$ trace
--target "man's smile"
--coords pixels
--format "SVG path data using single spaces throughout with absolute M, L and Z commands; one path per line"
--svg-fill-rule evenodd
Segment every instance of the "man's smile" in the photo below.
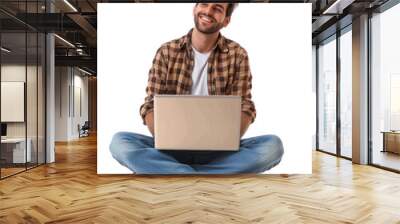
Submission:
M 211 17 L 207 16 L 203 14 L 200 14 L 199 16 L 200 20 L 201 20 L 205 23 L 210 24 L 216 21 Z

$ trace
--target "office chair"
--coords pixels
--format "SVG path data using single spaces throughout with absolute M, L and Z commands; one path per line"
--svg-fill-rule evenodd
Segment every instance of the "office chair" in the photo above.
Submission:
M 85 121 L 84 125 L 81 127 L 79 127 L 81 125 L 78 125 L 79 132 L 79 138 L 82 137 L 86 137 L 90 134 L 88 132 L 90 128 L 89 121 Z

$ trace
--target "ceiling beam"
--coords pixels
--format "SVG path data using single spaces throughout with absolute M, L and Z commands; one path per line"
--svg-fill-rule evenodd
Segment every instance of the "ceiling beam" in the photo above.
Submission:
M 326 8 L 323 12 L 323 14 L 342 14 L 344 10 L 345 9 L 354 2 L 356 1 L 354 0 L 336 0 Z
M 55 56 L 55 65 L 58 66 L 81 66 L 90 68 L 95 71 L 97 67 L 97 61 L 95 57 L 87 56 Z
M 74 14 L 67 14 L 67 16 L 83 29 L 91 38 L 96 38 L 97 34 L 97 32 L 95 28 L 88 22 L 86 18 L 85 18 L 81 15 L 78 13 L 79 14 L 72 13 Z
M 321 29 L 324 25 L 325 24 L 331 20 L 331 19 L 335 17 L 336 16 L 320 16 L 316 21 L 312 23 L 312 31 L 313 33 Z

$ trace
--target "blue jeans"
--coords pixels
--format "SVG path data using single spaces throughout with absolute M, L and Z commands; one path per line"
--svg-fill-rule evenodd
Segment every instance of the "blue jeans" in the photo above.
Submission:
M 110 150 L 113 156 L 119 163 L 128 168 L 137 174 L 227 174 L 250 173 L 259 173 L 270 169 L 278 164 L 282 157 L 284 152 L 282 143 L 278 136 L 270 135 L 266 135 L 240 140 L 240 151 L 193 151 L 171 150 L 158 150 L 154 148 L 154 138 L 139 134 L 127 132 L 119 132 L 114 135 L 110 146 Z

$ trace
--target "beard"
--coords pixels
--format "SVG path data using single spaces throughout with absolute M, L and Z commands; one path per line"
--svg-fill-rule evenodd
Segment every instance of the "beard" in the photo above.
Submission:
M 205 27 L 200 24 L 199 17 L 205 14 L 199 14 L 194 17 L 195 26 L 198 31 L 204 34 L 212 34 L 218 32 L 219 32 L 219 30 L 223 28 L 223 24 L 221 23 L 216 22 L 214 18 L 212 19 L 213 21 L 212 25 L 209 27 Z

